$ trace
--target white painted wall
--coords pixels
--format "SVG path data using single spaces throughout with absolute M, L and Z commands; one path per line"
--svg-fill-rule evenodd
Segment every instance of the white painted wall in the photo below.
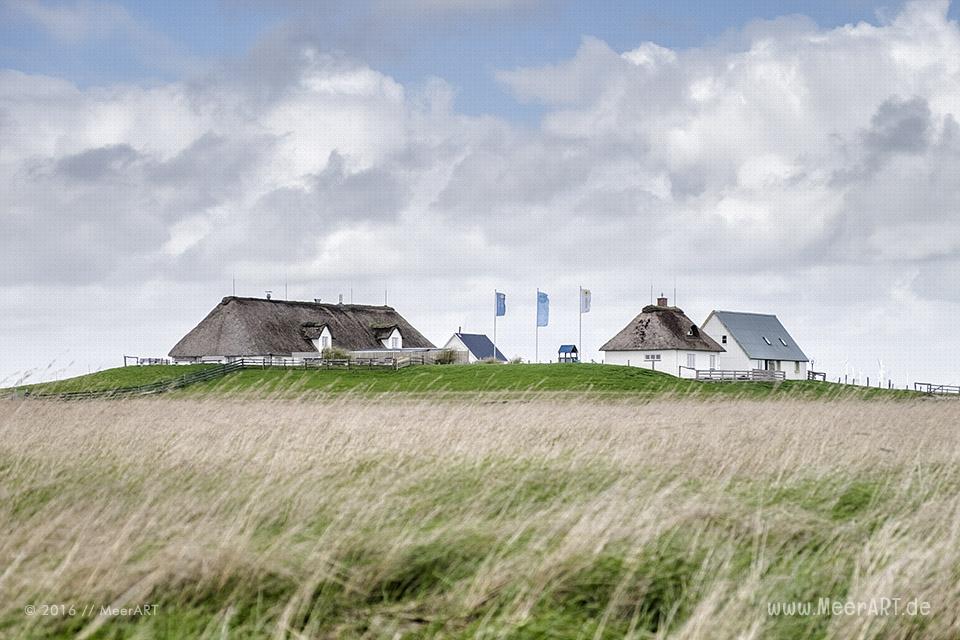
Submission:
M 398 329 L 395 328 L 387 338 L 380 341 L 386 349 L 403 349 L 403 342 L 402 337 Z M 396 340 L 396 344 L 394 344 L 394 340 Z
M 316 350 L 321 353 L 326 348 L 330 348 L 333 346 L 331 333 L 328 327 L 325 326 L 319 337 L 311 341 Z
M 478 359 L 473 355 L 462 341 L 457 335 L 453 335 L 444 346 L 443 349 L 449 349 L 466 354 L 466 362 L 471 364 L 477 362 Z
M 654 370 L 676 376 L 680 374 L 680 366 L 688 367 L 688 355 L 692 355 L 695 369 L 709 369 L 711 353 L 700 351 L 668 350 L 637 350 L 633 351 L 603 351 L 604 363 L 625 366 L 629 366 Z M 655 361 L 646 358 L 651 355 L 657 355 L 661 358 Z M 692 377 L 692 372 L 683 371 L 683 377 Z

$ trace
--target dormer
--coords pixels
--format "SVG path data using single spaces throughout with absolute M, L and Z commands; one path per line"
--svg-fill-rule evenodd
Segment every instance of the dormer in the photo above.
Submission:
M 373 329 L 376 337 L 385 348 L 398 350 L 403 348 L 403 343 L 402 336 L 397 326 L 391 326 L 389 327 L 376 327 Z
M 332 348 L 332 334 L 328 325 L 304 324 L 301 329 L 303 336 L 310 341 L 314 348 L 320 353 L 327 349 Z

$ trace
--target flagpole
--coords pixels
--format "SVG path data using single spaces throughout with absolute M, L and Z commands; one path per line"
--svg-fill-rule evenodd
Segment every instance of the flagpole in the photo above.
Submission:
M 582 284 L 579 288 L 578 304 L 579 314 L 579 328 L 578 349 L 580 350 L 578 354 L 578 359 L 580 359 L 582 352 L 583 347 L 582 342 L 582 326 L 583 304 L 583 291 Z
M 496 362 L 497 346 L 496 348 L 497 338 L 497 323 L 498 301 L 497 291 L 495 288 L 495 303 L 493 327 L 493 346 L 494 348 L 492 357 Z
M 539 364 L 539 322 L 538 318 L 539 312 L 539 295 L 540 291 L 537 287 L 537 317 L 536 321 L 535 342 L 535 358 L 537 363 Z

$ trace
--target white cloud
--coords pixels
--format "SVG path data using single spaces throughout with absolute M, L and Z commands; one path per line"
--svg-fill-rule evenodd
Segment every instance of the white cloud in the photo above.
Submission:
M 878 355 L 906 376 L 925 362 L 945 377 L 951 371 L 919 338 L 898 344 L 897 335 L 922 336 L 959 310 L 950 279 L 935 275 L 960 273 L 960 33 L 941 2 L 916 2 L 890 21 L 824 30 L 803 19 L 758 22 L 708 48 L 673 51 L 648 41 L 621 53 L 596 38 L 585 38 L 573 58 L 542 68 L 504 70 L 496 75 L 520 100 L 540 103 L 547 109 L 540 127 L 530 130 L 489 117 L 469 118 L 452 111 L 454 89 L 438 78 L 414 89 L 365 64 L 310 47 L 260 47 L 245 61 L 194 80 L 151 87 L 119 86 L 82 89 L 60 79 L 0 71 L 0 217 L 8 233 L 0 241 L 0 286 L 20 297 L 16 313 L 49 312 L 30 295 L 57 287 L 104 297 L 103 286 L 134 292 L 148 286 L 176 300 L 178 289 L 190 289 L 193 312 L 212 305 L 235 274 L 248 294 L 289 282 L 294 296 L 330 298 L 350 287 L 365 291 L 361 300 L 379 301 L 383 290 L 438 342 L 453 322 L 485 331 L 492 287 L 510 287 L 512 315 L 500 328 L 507 351 L 529 356 L 528 293 L 539 285 L 555 295 L 555 323 L 543 332 L 544 344 L 569 340 L 576 314 L 564 307 L 564 292 L 590 285 L 597 304 L 584 329 L 588 356 L 646 302 L 650 285 L 670 291 L 675 276 L 681 283 L 681 302 L 696 319 L 718 306 L 778 312 L 799 340 L 828 367 L 863 354 L 862 368 Z M 167 349 L 185 327 L 169 312 L 156 349 Z M 146 318 L 162 303 L 154 299 L 139 306 Z

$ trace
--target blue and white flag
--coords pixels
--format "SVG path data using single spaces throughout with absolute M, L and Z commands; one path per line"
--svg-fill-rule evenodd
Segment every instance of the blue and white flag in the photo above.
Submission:
M 549 298 L 547 293 L 538 291 L 537 296 L 537 326 L 540 327 L 547 326 L 549 319 Z
M 580 289 L 580 312 L 581 314 L 589 312 L 591 307 L 591 291 L 588 289 Z
M 500 292 L 495 292 L 495 315 L 499 317 L 500 316 L 505 316 L 506 311 L 505 294 Z

